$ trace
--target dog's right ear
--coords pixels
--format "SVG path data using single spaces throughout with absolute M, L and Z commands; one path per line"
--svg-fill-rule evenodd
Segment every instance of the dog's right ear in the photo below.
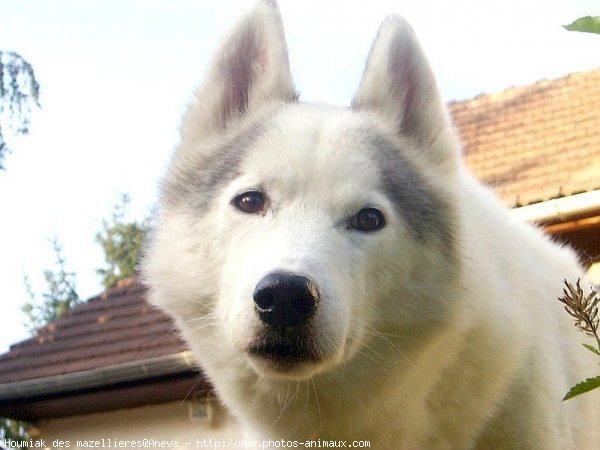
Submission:
M 270 103 L 291 102 L 297 99 L 291 76 L 281 16 L 277 5 L 274 0 L 259 0 L 252 11 L 240 21 L 222 45 L 213 61 L 206 80 L 195 93 L 193 100 L 184 117 L 181 128 L 182 139 L 193 142 L 201 138 L 225 131 L 231 124 L 239 119 L 248 111 L 252 111 Z

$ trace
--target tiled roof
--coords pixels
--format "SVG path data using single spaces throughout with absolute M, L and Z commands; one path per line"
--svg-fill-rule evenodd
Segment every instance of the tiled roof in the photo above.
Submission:
M 478 178 L 495 189 L 507 206 L 518 206 L 585 191 L 600 189 L 600 68 L 589 72 L 577 73 L 558 79 L 541 81 L 529 86 L 512 88 L 496 94 L 482 95 L 470 100 L 450 103 L 449 110 L 462 140 L 467 164 Z
M 62 318 L 39 331 L 36 336 L 12 346 L 9 352 L 0 356 L 0 384 L 30 379 L 47 377 L 77 372 L 134 361 L 175 354 L 187 350 L 186 346 L 176 333 L 173 322 L 165 314 L 149 305 L 145 299 L 146 289 L 131 278 L 117 286 L 75 308 Z

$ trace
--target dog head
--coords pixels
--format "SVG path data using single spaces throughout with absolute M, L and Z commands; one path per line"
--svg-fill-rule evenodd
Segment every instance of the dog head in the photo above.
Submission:
M 220 49 L 204 84 L 198 89 L 181 125 L 181 140 L 163 184 L 159 218 L 146 261 L 145 273 L 152 290 L 152 300 L 173 314 L 201 362 L 210 370 L 219 370 L 217 360 L 236 361 L 237 366 L 265 376 L 300 379 L 328 371 L 358 356 L 370 341 L 423 327 L 442 319 L 448 311 L 446 288 L 456 269 L 453 214 L 453 179 L 458 166 L 455 141 L 434 78 L 410 27 L 397 16 L 383 22 L 371 51 L 359 89 L 350 108 L 299 103 L 291 78 L 281 20 L 275 3 L 264 1 L 239 23 Z

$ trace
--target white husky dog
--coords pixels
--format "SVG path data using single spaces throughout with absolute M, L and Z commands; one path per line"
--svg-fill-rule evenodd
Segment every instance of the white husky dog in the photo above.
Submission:
M 564 279 L 574 281 L 583 276 L 573 253 L 550 242 L 538 231 L 514 220 L 491 192 L 472 178 L 461 161 L 459 146 L 428 64 L 409 25 L 401 17 L 388 17 L 378 32 L 355 98 L 349 108 L 299 103 L 291 78 L 280 15 L 274 3 L 263 0 L 238 24 L 219 51 L 208 74 L 183 119 L 180 143 L 163 183 L 158 223 L 145 263 L 145 277 L 151 288 L 151 300 L 172 315 L 222 400 L 251 436 L 302 441 L 313 439 L 370 441 L 376 449 L 463 449 L 586 449 L 599 448 L 599 399 L 592 393 L 562 403 L 561 398 L 573 384 L 595 374 L 592 355 L 580 346 L 585 336 L 577 331 L 558 301 Z

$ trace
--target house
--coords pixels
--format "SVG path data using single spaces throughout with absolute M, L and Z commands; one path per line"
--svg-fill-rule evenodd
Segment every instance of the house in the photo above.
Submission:
M 560 241 L 567 242 L 579 252 L 583 262 L 593 270 L 596 282 L 600 284 L 600 268 L 597 264 L 600 260 L 600 67 L 590 72 L 576 73 L 558 79 L 541 81 L 533 85 L 508 89 L 499 93 L 479 96 L 473 99 L 449 104 L 450 112 L 463 143 L 467 165 L 480 180 L 492 187 L 514 214 L 523 221 L 537 222 Z
M 184 343 L 178 336 L 170 319 L 147 303 L 145 288 L 131 278 L 71 311 L 68 315 L 40 330 L 36 336 L 12 346 L 9 352 L 0 357 L 0 415 L 34 421 L 40 436 L 50 441 L 60 439 L 76 447 L 76 441 L 101 440 L 104 447 L 126 441 L 149 439 L 195 446 L 198 439 L 227 439 L 239 437 L 237 424 L 218 404 L 211 389 Z M 449 108 L 462 140 L 467 163 L 479 179 L 492 186 L 518 219 L 537 223 L 558 239 L 574 246 L 592 271 L 599 270 L 600 254 L 600 69 L 581 73 L 449 104 Z
M 66 316 L 39 330 L 36 336 L 12 346 L 9 353 L 0 356 L 0 416 L 37 422 L 43 438 L 50 441 L 57 439 L 72 442 L 94 439 L 178 441 L 182 446 L 186 441 L 195 446 L 197 438 L 230 438 L 234 430 L 232 421 L 213 398 L 211 388 L 202 376 L 185 344 L 178 336 L 170 318 L 146 302 L 146 289 L 133 278 L 129 278 L 98 296 L 75 308 Z

